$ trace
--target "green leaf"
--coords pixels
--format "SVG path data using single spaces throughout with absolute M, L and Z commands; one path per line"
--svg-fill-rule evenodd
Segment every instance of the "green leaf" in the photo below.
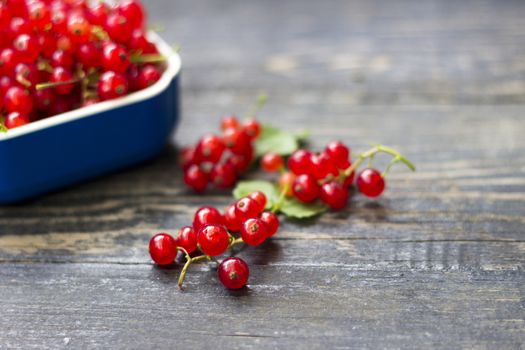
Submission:
M 248 195 L 253 192 L 257 191 L 261 191 L 266 195 L 267 199 L 266 209 L 270 209 L 273 205 L 273 204 L 277 202 L 279 198 L 279 193 L 277 187 L 270 182 L 266 181 L 253 180 L 255 181 L 242 181 L 238 182 L 234 190 L 233 189 L 233 194 L 236 199 L 239 199 Z
M 290 133 L 273 127 L 268 125 L 263 125 L 261 134 L 255 143 L 256 156 L 261 156 L 269 152 L 275 152 L 284 156 L 289 155 L 299 148 L 298 138 Z
M 280 211 L 288 217 L 300 219 L 305 218 L 309 218 L 321 214 L 327 210 L 327 206 L 319 203 L 303 203 L 294 198 L 286 198 L 281 206 Z

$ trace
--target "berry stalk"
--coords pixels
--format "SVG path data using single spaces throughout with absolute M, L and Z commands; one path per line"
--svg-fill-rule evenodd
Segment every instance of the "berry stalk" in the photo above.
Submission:
M 413 163 L 394 149 L 386 146 L 381 145 L 377 145 L 367 151 L 360 154 L 357 159 L 350 167 L 345 170 L 343 174 L 345 178 L 349 176 L 368 158 L 373 158 L 376 154 L 381 153 L 391 154 L 394 158 L 387 168 L 383 174 L 386 175 L 392 165 L 398 162 L 403 162 L 411 171 L 415 171 L 416 169 Z

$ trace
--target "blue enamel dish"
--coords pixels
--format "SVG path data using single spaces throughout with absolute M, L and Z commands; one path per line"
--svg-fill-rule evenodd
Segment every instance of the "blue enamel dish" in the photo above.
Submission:
M 118 99 L 103 102 L 38 121 L 0 134 L 0 204 L 14 203 L 134 164 L 144 161 L 158 154 L 165 146 L 179 118 L 179 80 L 181 65 L 180 57 L 157 35 L 151 33 L 150 38 L 157 46 L 160 52 L 167 57 L 167 67 L 162 77 L 157 83 L 146 89 Z

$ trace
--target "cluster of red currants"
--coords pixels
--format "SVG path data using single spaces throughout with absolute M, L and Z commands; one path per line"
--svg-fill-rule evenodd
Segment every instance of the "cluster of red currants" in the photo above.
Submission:
M 44 118 L 104 100 L 113 99 L 150 86 L 160 79 L 163 68 L 158 62 L 162 61 L 156 46 L 146 38 L 146 13 L 139 0 L 123 0 L 112 6 L 102 0 L 0 0 L 0 115 L 4 120 L 4 126 L 10 129 Z
M 285 170 L 285 161 L 281 155 L 274 153 L 268 153 L 261 158 L 261 168 L 268 172 L 282 172 L 279 182 L 282 190 L 287 192 L 287 196 L 292 196 L 305 203 L 313 202 L 319 198 L 332 209 L 341 210 L 347 206 L 349 194 L 349 187 L 354 183 L 354 175 L 357 167 L 361 162 L 352 165 L 349 147 L 339 141 L 334 141 L 329 143 L 322 152 L 316 153 L 303 149 L 295 151 L 287 160 L 287 170 Z M 367 168 L 360 172 L 357 179 L 358 190 L 365 195 L 371 197 L 377 197 L 383 192 L 385 185 L 383 176 L 375 169 Z
M 229 116 L 223 118 L 221 122 L 222 136 L 210 134 L 201 138 L 195 146 L 184 148 L 181 152 L 181 159 L 180 163 L 184 171 L 184 180 L 187 185 L 197 192 L 201 192 L 205 190 L 210 182 L 217 188 L 230 188 L 235 184 L 239 175 L 247 171 L 254 157 L 254 147 L 253 142 L 261 134 L 261 126 L 257 120 L 253 119 L 248 120 L 242 124 L 235 116 Z
M 188 268 L 191 263 L 222 255 L 229 248 L 237 244 L 244 243 L 251 246 L 257 246 L 276 233 L 279 227 L 279 219 L 273 212 L 264 211 L 267 200 L 265 195 L 261 192 L 254 192 L 246 197 L 240 199 L 226 208 L 223 216 L 216 208 L 207 206 L 199 208 L 195 213 L 192 226 L 182 227 L 175 238 L 166 233 L 159 233 L 152 237 L 149 244 L 149 250 L 152 260 L 159 265 L 167 265 L 173 263 L 179 250 L 186 255 L 186 262 L 179 279 L 179 286 L 181 286 Z M 249 274 L 249 267 L 241 258 L 233 257 L 221 262 L 218 267 L 218 277 L 224 286 L 231 289 L 237 289 L 246 285 Z M 193 257 L 189 255 L 199 250 L 204 254 Z M 234 237 L 235 233 L 240 233 L 240 238 Z

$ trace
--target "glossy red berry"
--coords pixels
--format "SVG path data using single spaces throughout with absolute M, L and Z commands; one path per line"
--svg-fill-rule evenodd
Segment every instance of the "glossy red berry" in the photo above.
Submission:
M 190 187 L 197 192 L 201 192 L 205 190 L 208 184 L 208 176 L 197 164 L 193 164 L 188 166 L 188 167 L 184 172 L 184 182 Z
M 86 69 L 95 68 L 99 67 L 100 63 L 100 59 L 101 51 L 100 47 L 93 43 L 89 42 L 87 43 L 81 44 L 78 48 L 76 52 L 76 57 L 79 63 Z
M 185 226 L 179 230 L 176 238 L 175 238 L 177 246 L 183 248 L 190 254 L 194 252 L 197 248 L 197 234 L 193 228 L 194 227 Z
M 254 119 L 250 119 L 243 124 L 243 128 L 251 139 L 254 139 L 259 137 L 261 133 L 261 127 L 260 123 L 256 120 Z
M 86 16 L 90 23 L 99 26 L 103 27 L 105 25 L 106 21 L 109 11 L 109 7 L 104 1 L 98 1 L 89 5 L 87 9 Z
M 256 246 L 262 244 L 268 236 L 267 231 L 266 225 L 261 219 L 255 218 L 250 218 L 243 223 L 241 227 L 241 237 L 246 244 L 252 246 Z
M 211 180 L 216 187 L 224 189 L 225 188 L 229 188 L 233 186 L 237 180 L 237 176 L 235 168 L 231 163 L 221 163 L 214 165 L 211 171 L 210 176 Z
M 159 233 L 152 237 L 149 243 L 149 252 L 151 257 L 153 261 L 159 265 L 168 265 L 172 263 L 176 257 L 177 254 L 176 243 L 173 237 L 166 233 Z
M 324 179 L 328 177 L 332 178 L 332 179 L 336 177 L 339 173 L 338 169 L 335 164 L 329 156 L 323 153 L 319 153 L 321 154 L 312 155 L 311 160 L 312 169 L 311 173 L 316 179 L 320 180 Z
M 380 172 L 375 169 L 367 168 L 360 172 L 359 176 L 357 178 L 357 187 L 360 192 L 369 197 L 376 197 L 380 195 L 383 191 L 385 187 L 385 182 Z
M 338 169 L 347 169 L 350 164 L 349 160 L 350 158 L 350 151 L 348 147 L 339 141 L 331 141 L 326 147 L 324 152 L 331 158 Z
M 124 47 L 120 45 L 113 43 L 106 43 L 102 49 L 101 64 L 104 69 L 109 71 L 113 71 L 117 73 L 123 73 L 127 70 L 130 65 L 130 61 L 128 53 Z
M 296 175 L 308 174 L 312 174 L 312 164 L 311 160 L 312 156 L 312 153 L 306 150 L 302 149 L 296 151 L 289 157 L 288 162 L 288 167 L 290 171 Z
M 249 194 L 248 197 L 254 200 L 258 205 L 258 209 L 257 207 L 258 213 L 262 212 L 265 208 L 267 203 L 267 198 L 265 194 L 263 192 L 259 191 L 256 191 Z
M 306 203 L 311 202 L 318 198 L 319 194 L 319 187 L 315 178 L 311 175 L 304 174 L 300 175 L 295 179 L 292 187 L 294 196 L 301 201 Z
M 245 221 L 250 218 L 254 218 L 258 216 L 259 212 L 260 204 L 253 199 L 249 197 L 244 197 L 240 199 L 235 203 L 236 215 L 241 222 Z
M 322 185 L 320 191 L 320 199 L 334 210 L 340 210 L 346 207 L 348 200 L 349 195 L 348 188 L 342 184 L 332 181 Z
M 220 255 L 225 252 L 229 244 L 229 236 L 226 228 L 222 225 L 210 224 L 203 227 L 199 230 L 197 238 L 200 249 L 204 254 L 211 256 L 216 256 Z
M 40 1 L 34 1 L 29 3 L 27 8 L 28 12 L 28 16 L 33 26 L 36 30 L 42 31 L 50 29 L 52 26 L 50 22 L 51 20 L 51 16 L 49 8 L 44 2 Z
M 240 123 L 236 116 L 232 115 L 230 115 L 222 118 L 221 123 L 221 129 L 224 131 L 231 128 L 231 129 L 235 129 L 239 128 Z
M 269 172 L 276 172 L 280 170 L 284 167 L 284 161 L 283 157 L 279 154 L 275 152 L 269 152 L 264 155 L 261 160 L 261 166 L 264 171 Z
M 111 39 L 122 44 L 126 43 L 130 40 L 133 29 L 134 29 L 126 17 L 116 12 L 108 14 L 106 21 L 105 29 Z
M 195 164 L 195 148 L 193 147 L 183 147 L 179 153 L 179 163 L 183 170 L 184 170 L 188 169 L 191 165 Z
M 286 188 L 286 196 L 291 197 L 293 194 L 293 184 L 295 180 L 296 176 L 293 173 L 289 172 L 285 172 L 280 176 L 279 181 L 279 185 L 280 191 L 284 191 Z
M 235 206 L 234 204 L 228 206 L 225 210 L 224 215 L 224 221 L 226 226 L 228 230 L 232 232 L 236 232 L 240 231 L 240 230 L 242 223 L 237 216 Z
M 196 161 L 201 162 L 207 161 L 212 163 L 216 163 L 220 160 L 225 149 L 225 145 L 222 139 L 218 136 L 210 134 L 203 137 L 199 142 L 196 149 L 195 153 Z
M 50 63 L 53 67 L 62 67 L 70 70 L 73 65 L 74 61 L 73 57 L 70 52 L 66 52 L 62 50 L 59 49 L 54 51 L 51 56 Z
M 139 72 L 137 79 L 138 88 L 140 89 L 144 89 L 151 86 L 157 82 L 161 78 L 161 74 L 160 70 L 156 67 L 152 65 L 145 65 Z
M 4 124 L 7 129 L 13 129 L 27 124 L 30 123 L 30 118 L 25 115 L 23 115 L 18 112 L 11 112 L 13 113 L 9 113 L 5 119 Z
M 42 89 L 40 90 L 36 90 L 35 93 L 35 107 L 40 111 L 48 111 L 53 104 L 55 100 L 55 94 L 53 90 L 54 89 Z
M 17 36 L 13 42 L 13 46 L 16 52 L 17 58 L 20 62 L 29 63 L 35 62 L 40 53 L 40 47 L 37 38 L 34 36 L 26 34 L 22 34 Z
M 5 48 L 0 51 L 0 75 L 5 76 L 13 76 L 14 69 L 18 62 L 15 51 L 11 48 Z
M 229 128 L 224 131 L 223 136 L 223 141 L 226 147 L 230 149 L 234 154 L 241 155 L 250 155 L 251 141 L 250 137 L 245 130 L 239 129 Z
M 217 225 L 224 225 L 224 219 L 221 213 L 216 208 L 209 206 L 205 206 L 200 208 L 195 212 L 193 222 L 193 226 L 196 232 L 206 225 L 216 224 Z
M 101 100 L 107 100 L 116 98 L 124 96 L 128 91 L 128 83 L 125 77 L 121 74 L 111 71 L 107 71 L 101 75 L 97 87 L 98 95 Z
M 142 5 L 138 0 L 125 0 L 120 2 L 117 6 L 118 13 L 128 20 L 132 28 L 143 28 L 146 16 L 144 7 Z
M 243 287 L 247 284 L 249 277 L 249 268 L 247 264 L 241 259 L 237 257 L 231 257 L 224 260 L 218 267 L 218 277 L 220 281 L 226 288 L 231 289 L 239 289 Z
M 278 218 L 277 215 L 271 212 L 267 211 L 266 211 L 262 213 L 261 213 L 259 217 L 260 220 L 265 223 L 266 226 L 266 230 L 267 238 L 273 236 L 278 230 L 280 223 Z
M 4 108 L 9 112 L 18 112 L 23 115 L 29 115 L 33 108 L 33 99 L 29 91 L 17 86 L 14 86 L 8 89 L 4 97 Z
M 71 93 L 75 86 L 73 83 L 69 84 L 62 84 L 64 83 L 72 81 L 73 77 L 72 73 L 68 70 L 62 67 L 56 67 L 51 74 L 51 82 L 56 83 L 61 83 L 61 85 L 55 86 L 55 90 L 57 94 L 64 95 Z
M 89 42 L 91 35 L 91 25 L 84 17 L 80 16 L 72 16 L 70 15 L 67 22 L 67 29 L 70 37 L 74 42 L 79 44 Z

